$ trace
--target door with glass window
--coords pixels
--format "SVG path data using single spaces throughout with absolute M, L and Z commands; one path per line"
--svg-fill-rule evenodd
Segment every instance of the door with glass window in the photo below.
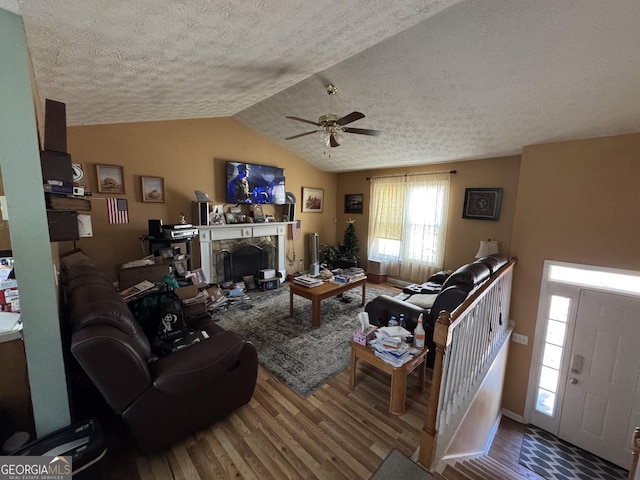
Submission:
M 543 303 L 545 326 L 538 369 L 534 408 L 531 417 L 531 423 L 573 444 L 621 466 L 627 469 L 631 453 L 630 440 L 634 427 L 640 424 L 640 298 L 626 295 L 595 291 L 572 285 L 550 284 Z
M 640 299 L 616 294 L 586 290 L 581 290 L 569 360 L 569 370 L 566 377 L 565 392 L 558 436 L 572 444 L 591 452 L 624 468 L 628 468 L 631 457 L 631 435 L 634 428 L 640 424 Z

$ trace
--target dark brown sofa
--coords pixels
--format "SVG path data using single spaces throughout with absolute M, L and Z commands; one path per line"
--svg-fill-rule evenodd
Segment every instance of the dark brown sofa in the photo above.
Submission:
M 152 354 L 149 341 L 141 327 L 106 275 L 85 261 L 63 269 L 63 291 L 69 319 L 70 333 L 70 349 L 75 359 L 113 410 L 121 417 L 133 436 L 139 451 L 144 454 L 163 449 L 184 436 L 219 419 L 250 400 L 255 388 L 258 366 L 256 350 L 253 345 L 237 334 L 224 330 L 210 319 L 198 320 L 191 326 L 207 332 L 210 338 L 162 357 Z
M 401 294 L 394 296 L 382 295 L 374 299 L 365 306 L 365 310 L 369 315 L 370 324 L 378 326 L 386 326 L 391 316 L 399 317 L 401 313 L 405 315 L 406 327 L 411 333 L 415 329 L 419 315 L 423 314 L 423 323 L 426 334 L 426 343 L 430 350 L 427 356 L 427 365 L 432 367 L 435 356 L 435 345 L 433 341 L 433 329 L 439 314 L 442 310 L 452 312 L 463 303 L 472 291 L 495 274 L 508 263 L 508 259 L 503 255 L 497 253 L 489 256 L 478 259 L 472 263 L 463 265 L 448 276 L 442 277 L 442 272 L 435 275 L 439 277 L 440 289 L 434 293 L 426 305 L 414 299 L 421 296 L 419 288 L 407 290 Z M 424 285 L 431 285 L 435 284 L 429 278 Z

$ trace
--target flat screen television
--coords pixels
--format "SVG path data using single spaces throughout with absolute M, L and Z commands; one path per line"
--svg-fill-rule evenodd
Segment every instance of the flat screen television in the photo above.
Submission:
M 285 184 L 284 169 L 276 167 L 270 166 L 251 164 L 243 162 L 236 162 L 226 161 L 226 177 L 227 189 L 226 202 L 237 204 L 241 203 L 262 204 L 285 204 Z

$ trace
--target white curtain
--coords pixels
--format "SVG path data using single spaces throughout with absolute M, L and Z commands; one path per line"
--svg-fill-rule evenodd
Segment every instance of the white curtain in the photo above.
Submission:
M 443 264 L 449 194 L 450 173 L 426 174 L 371 178 L 371 201 L 368 242 L 368 259 L 383 262 L 389 276 L 416 283 L 422 283 L 433 273 L 443 269 Z

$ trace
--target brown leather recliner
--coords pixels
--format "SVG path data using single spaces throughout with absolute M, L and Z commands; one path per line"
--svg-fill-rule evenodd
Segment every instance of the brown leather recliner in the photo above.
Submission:
M 256 350 L 253 345 L 237 334 L 224 330 L 208 318 L 197 322 L 194 327 L 207 332 L 209 336 L 206 340 L 160 358 L 152 354 L 149 341 L 138 322 L 106 276 L 94 267 L 86 264 L 73 266 L 65 271 L 64 288 L 71 324 L 71 353 L 111 407 L 120 416 L 131 432 L 140 452 L 144 454 L 163 449 L 182 437 L 219 419 L 250 400 L 255 388 L 258 366 Z

